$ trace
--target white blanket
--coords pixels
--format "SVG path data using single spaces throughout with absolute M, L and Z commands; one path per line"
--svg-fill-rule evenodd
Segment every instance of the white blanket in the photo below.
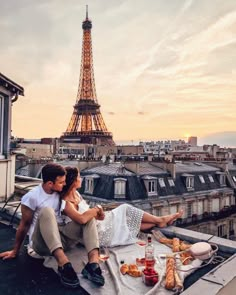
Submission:
M 155 241 L 153 241 L 155 249 L 156 263 L 155 267 L 159 274 L 159 282 L 153 287 L 149 287 L 144 284 L 141 277 L 135 278 L 128 275 L 122 275 L 120 272 L 120 261 L 123 261 L 128 264 L 136 262 L 136 258 L 140 258 L 144 257 L 145 248 L 136 244 L 125 246 L 110 248 L 110 257 L 106 262 L 101 264 L 101 268 L 109 271 L 105 275 L 105 285 L 102 287 L 98 287 L 88 280 L 83 278 L 81 272 L 84 266 L 87 262 L 87 255 L 85 249 L 82 247 L 77 247 L 67 252 L 67 254 L 74 268 L 78 274 L 80 280 L 81 286 L 85 288 L 90 294 L 115 295 L 145 295 L 158 294 L 159 295 L 170 294 L 174 293 L 165 289 L 164 287 L 165 265 L 166 261 L 162 258 L 158 258 L 160 254 L 171 253 L 171 249 L 166 246 Z M 56 261 L 52 256 L 45 259 L 44 266 L 53 268 L 57 273 L 57 265 Z M 179 272 L 179 274 L 183 279 L 195 270 L 190 270 L 187 272 Z M 200 266 L 201 261 L 195 259 L 192 264 L 195 266 Z M 186 270 L 192 267 L 190 266 L 181 266 Z

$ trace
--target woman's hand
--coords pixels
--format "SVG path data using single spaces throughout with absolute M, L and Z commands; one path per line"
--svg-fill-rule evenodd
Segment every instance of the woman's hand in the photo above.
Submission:
M 105 214 L 103 208 L 98 208 L 99 210 L 96 217 L 97 220 L 104 220 L 105 216 Z

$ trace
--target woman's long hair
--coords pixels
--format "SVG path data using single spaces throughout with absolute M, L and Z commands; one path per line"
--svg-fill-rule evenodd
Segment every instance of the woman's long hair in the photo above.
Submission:
M 60 197 L 61 199 L 67 194 L 71 187 L 71 186 L 77 178 L 79 174 L 79 170 L 75 167 L 67 167 L 65 168 L 66 172 L 66 185 L 65 185 L 60 193 Z

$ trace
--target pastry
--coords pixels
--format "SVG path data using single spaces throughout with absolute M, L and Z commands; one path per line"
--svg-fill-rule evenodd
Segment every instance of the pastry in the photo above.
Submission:
M 190 244 L 186 244 L 185 242 L 181 242 L 180 245 L 180 251 L 184 251 L 189 249 L 192 245 Z
M 129 271 L 129 267 L 128 264 L 123 264 L 120 268 L 120 272 L 124 275 L 125 274 Z
M 193 261 L 193 258 L 190 253 L 186 252 L 180 254 L 180 259 L 183 265 L 188 265 L 191 261 L 192 259 Z
M 139 277 L 141 276 L 141 272 L 138 268 L 136 264 L 130 264 L 129 266 L 129 270 L 126 272 L 131 276 L 135 277 Z
M 173 240 L 171 239 L 165 238 L 163 237 L 158 240 L 158 241 L 163 244 L 170 245 L 174 244 L 173 243 Z
M 174 270 L 175 284 L 175 289 L 180 290 L 184 289 L 183 288 L 183 283 L 180 278 L 179 275 L 176 270 Z
M 174 274 L 175 268 L 175 259 L 172 257 L 168 257 L 166 263 L 166 272 L 165 287 L 166 289 L 171 290 L 175 287 L 175 278 Z
M 173 252 L 179 252 L 180 250 L 180 242 L 179 238 L 173 238 L 173 242 L 172 249 Z

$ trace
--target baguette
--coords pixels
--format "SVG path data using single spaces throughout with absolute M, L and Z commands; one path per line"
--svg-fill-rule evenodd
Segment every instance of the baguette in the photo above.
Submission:
M 169 245 L 173 245 L 173 239 L 170 239 L 162 237 L 162 239 L 161 237 L 158 241 L 163 244 Z
M 174 274 L 175 266 L 175 259 L 172 257 L 168 257 L 166 261 L 166 272 L 165 287 L 166 289 L 171 290 L 175 287 L 175 278 Z
M 192 245 L 190 244 L 186 244 L 185 242 L 181 242 L 180 245 L 180 251 L 184 251 L 189 249 Z
M 180 242 L 179 238 L 173 238 L 173 242 L 172 249 L 173 252 L 179 252 L 180 250 Z

